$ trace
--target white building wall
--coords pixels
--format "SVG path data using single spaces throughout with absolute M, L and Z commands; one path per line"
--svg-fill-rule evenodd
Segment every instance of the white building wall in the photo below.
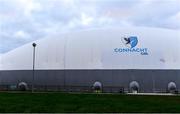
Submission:
M 63 35 L 58 35 L 36 41 L 37 45 L 36 50 L 36 61 L 35 68 L 38 69 L 100 69 L 180 69 L 180 35 L 178 31 L 168 30 L 164 29 L 150 28 L 125 28 L 121 29 L 118 28 L 114 29 L 109 29 L 93 30 L 78 32 L 71 33 Z M 32 69 L 32 58 L 33 50 L 32 43 L 28 44 L 2 55 L 1 60 L 0 70 L 28 70 Z M 148 55 L 141 55 L 138 53 L 115 53 L 113 48 L 127 48 L 122 42 L 120 38 L 124 36 L 137 36 L 139 41 L 136 47 L 143 48 L 148 48 Z

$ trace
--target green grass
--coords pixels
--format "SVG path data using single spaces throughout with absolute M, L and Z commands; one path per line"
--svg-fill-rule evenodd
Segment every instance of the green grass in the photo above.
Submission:
M 180 96 L 136 96 L 130 95 L 108 94 L 79 94 L 57 93 L 5 93 L 0 93 L 0 111 L 1 113 L 6 112 L 30 112 L 50 112 L 48 113 L 55 112 L 180 112 Z

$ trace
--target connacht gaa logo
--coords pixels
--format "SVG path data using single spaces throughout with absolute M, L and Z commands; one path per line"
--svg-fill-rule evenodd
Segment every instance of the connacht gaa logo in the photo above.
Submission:
M 122 37 L 122 41 L 125 45 L 126 46 L 130 48 L 134 48 L 138 43 L 138 38 L 135 36 L 131 36 L 127 37 Z
M 136 36 L 129 36 L 127 37 L 121 37 L 122 43 L 127 47 L 123 48 L 125 47 L 118 47 L 114 48 L 114 52 L 117 53 L 135 53 L 133 54 L 140 53 L 142 55 L 148 55 L 148 48 L 144 47 L 136 47 L 138 43 L 138 37 Z

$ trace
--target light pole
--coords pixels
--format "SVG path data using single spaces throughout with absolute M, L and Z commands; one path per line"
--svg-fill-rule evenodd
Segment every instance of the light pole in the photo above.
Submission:
M 35 70 L 34 72 L 35 68 L 34 70 L 35 66 L 35 51 L 36 43 L 34 43 L 32 44 L 33 48 L 33 71 L 32 84 L 32 94 L 34 91 L 34 80 Z

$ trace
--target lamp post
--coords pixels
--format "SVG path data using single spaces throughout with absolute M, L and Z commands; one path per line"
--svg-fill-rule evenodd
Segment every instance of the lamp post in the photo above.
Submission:
M 32 44 L 33 48 L 33 71 L 32 84 L 32 94 L 34 91 L 34 80 L 35 70 L 34 72 L 35 68 L 34 70 L 35 66 L 35 51 L 36 43 L 34 43 Z

